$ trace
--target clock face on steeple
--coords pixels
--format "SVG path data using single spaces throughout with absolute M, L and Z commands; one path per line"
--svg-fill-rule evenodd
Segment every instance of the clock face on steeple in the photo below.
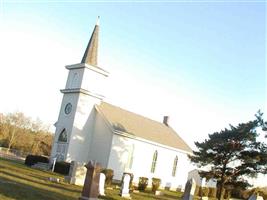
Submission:
M 67 103 L 69 104 L 66 104 L 65 109 L 65 114 L 69 114 L 71 112 L 72 108 L 72 104 L 71 103 Z

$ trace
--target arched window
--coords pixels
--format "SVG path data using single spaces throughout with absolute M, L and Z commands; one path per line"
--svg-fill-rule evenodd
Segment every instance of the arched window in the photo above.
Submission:
M 58 138 L 58 142 L 67 142 L 67 133 L 65 127 L 60 133 Z
M 173 163 L 172 176 L 175 177 L 176 173 L 177 166 L 178 160 L 178 156 L 176 156 Z
M 151 168 L 151 173 L 154 173 L 156 168 L 157 159 L 158 155 L 158 153 L 156 150 L 153 155 L 153 158 Z

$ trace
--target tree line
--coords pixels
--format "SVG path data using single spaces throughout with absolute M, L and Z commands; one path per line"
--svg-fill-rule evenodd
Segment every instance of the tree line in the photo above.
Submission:
M 38 155 L 50 155 L 51 148 L 53 139 L 53 135 L 49 131 L 48 126 L 44 125 L 39 119 L 33 120 L 29 117 L 25 116 L 23 112 L 13 112 L 15 113 L 0 114 L 0 147 L 4 147 L 10 149 L 14 149 L 33 154 Z

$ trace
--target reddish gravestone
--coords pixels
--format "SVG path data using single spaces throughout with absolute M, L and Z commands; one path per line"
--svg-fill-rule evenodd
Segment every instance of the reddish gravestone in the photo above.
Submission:
M 82 196 L 78 199 L 81 200 L 97 200 L 99 193 L 99 181 L 100 177 L 101 167 L 99 163 L 93 161 L 89 161 L 89 162 L 85 167 L 87 168 L 87 172 L 86 175 L 82 192 Z

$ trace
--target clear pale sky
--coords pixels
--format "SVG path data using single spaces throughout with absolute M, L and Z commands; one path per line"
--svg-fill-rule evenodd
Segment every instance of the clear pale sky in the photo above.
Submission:
M 115 2 L 101 1 L 100 3 L 87 1 L 74 2 L 52 1 L 34 1 L 36 3 L 4 0 L 0 5 L 0 67 L 1 71 L 0 86 L 1 95 L 0 102 L 0 112 L 5 112 L 21 111 L 34 118 L 38 117 L 46 123 L 51 124 L 56 123 L 62 99 L 62 95 L 59 90 L 65 87 L 68 72 L 63 66 L 80 62 L 94 26 L 98 15 L 100 16 L 100 38 L 99 65 L 111 73 L 105 94 L 106 101 L 113 104 L 161 122 L 164 115 L 170 115 L 170 125 L 192 146 L 195 141 L 204 139 L 209 134 L 227 127 L 230 123 L 234 125 L 254 119 L 254 114 L 260 109 L 266 113 L 266 6 L 264 1 L 238 2 L 232 3 L 228 1 L 177 2 Z

